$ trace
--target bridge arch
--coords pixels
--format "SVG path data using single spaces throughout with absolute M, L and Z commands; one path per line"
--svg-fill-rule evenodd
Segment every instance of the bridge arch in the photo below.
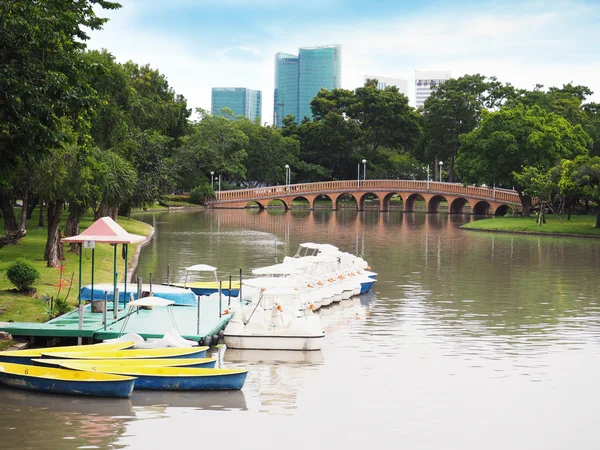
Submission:
M 282 206 L 286 211 L 288 210 L 290 206 L 288 203 L 289 199 L 281 199 L 277 198 L 275 199 L 271 199 L 267 201 L 266 209 L 267 208 L 279 208 Z
M 320 208 L 327 208 L 336 209 L 336 204 L 337 196 L 333 195 L 324 194 L 320 194 L 314 196 L 312 200 L 311 209 Z M 317 200 L 319 201 L 317 205 Z
M 423 195 L 422 195 L 418 193 L 415 193 L 410 195 L 405 199 L 404 204 L 404 212 L 415 212 L 415 202 L 418 201 L 422 201 L 425 203 L 426 209 L 427 211 L 427 202 Z
M 508 205 L 504 204 L 502 204 L 497 207 L 494 214 L 496 215 L 494 216 L 503 216 L 507 214 L 509 210 L 510 209 Z
M 264 206 L 263 202 L 254 200 L 255 201 L 250 201 L 246 203 L 244 208 L 248 208 L 252 209 L 256 208 L 261 210 L 265 209 L 265 204 Z
M 393 199 L 399 199 L 399 203 L 397 200 L 395 201 L 400 204 L 399 208 L 402 208 L 404 205 L 404 200 L 400 193 L 395 192 L 391 192 L 386 195 L 385 196 L 382 201 L 382 211 L 390 211 L 394 202 Z
M 426 209 L 428 213 L 438 213 L 440 204 L 443 201 L 447 201 L 446 197 L 442 195 L 435 195 L 431 197 L 427 203 L 427 207 Z
M 342 207 L 341 202 L 345 199 L 349 198 L 355 202 L 356 206 L 357 210 L 359 205 L 359 201 L 355 196 L 355 195 L 349 192 L 343 192 L 336 196 L 335 195 L 335 200 L 332 195 L 332 201 L 336 202 L 335 203 L 335 209 L 338 210 Z
M 367 199 L 368 200 L 372 200 L 374 196 L 377 201 L 377 210 L 381 210 L 381 199 L 378 194 L 370 192 L 366 192 L 361 196 L 360 197 L 357 203 L 358 203 L 358 210 L 362 212 L 365 208 Z
M 490 203 L 486 201 L 479 201 L 474 205 L 472 209 L 472 213 L 475 215 L 489 215 L 491 207 Z
M 290 209 L 294 208 L 303 209 L 311 209 L 313 208 L 313 204 L 311 202 L 307 197 L 303 196 L 299 196 L 292 198 L 289 205 Z M 293 205 L 294 201 L 297 204 Z
M 464 213 L 464 209 L 466 205 L 470 205 L 466 198 L 459 197 L 454 200 L 449 206 L 449 210 L 448 212 L 452 214 L 462 214 Z

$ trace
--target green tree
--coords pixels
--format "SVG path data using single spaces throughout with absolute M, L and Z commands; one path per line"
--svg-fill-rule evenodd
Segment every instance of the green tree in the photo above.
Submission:
M 592 140 L 579 124 L 574 126 L 565 119 L 555 114 L 548 112 L 537 106 L 527 110 L 522 104 L 514 108 L 505 107 L 495 112 L 485 114 L 478 128 L 461 137 L 461 144 L 457 159 L 457 171 L 465 184 L 482 184 L 515 187 L 519 192 L 523 207 L 523 213 L 527 215 L 530 207 L 530 196 L 524 192 L 524 186 L 518 183 L 514 176 L 530 165 L 543 172 L 548 170 L 564 158 L 569 159 L 578 155 L 587 154 Z
M 479 74 L 475 74 L 449 80 L 438 86 L 424 102 L 422 121 L 423 125 L 423 138 L 422 147 L 424 160 L 433 162 L 434 173 L 437 169 L 437 161 L 444 160 L 448 169 L 449 179 L 452 183 L 455 178 L 454 162 L 460 145 L 460 136 L 470 132 L 476 128 L 481 119 L 482 112 L 487 109 L 496 109 L 508 98 L 514 96 L 514 89 L 509 85 L 502 85 L 494 77 L 488 78 Z
M 86 30 L 99 30 L 106 20 L 98 17 L 93 8 L 115 9 L 121 6 L 117 3 L 103 0 L 38 0 L 12 0 L 0 2 L 0 124 L 0 177 L 3 181 L 0 194 L 1 210 L 6 213 L 13 195 L 8 189 L 20 167 L 34 167 L 44 154 L 68 140 L 61 119 L 65 115 L 72 118 L 70 126 L 84 130 L 87 123 L 87 112 L 95 94 L 83 75 L 85 64 L 80 55 L 88 38 Z M 17 225 L 9 215 L 7 223 L 9 228 Z
M 562 194 L 567 195 L 577 193 L 584 197 L 597 203 L 598 207 L 595 227 L 600 229 L 600 156 L 591 157 L 588 155 L 581 155 L 572 160 L 564 160 L 562 166 L 562 175 L 559 184 Z

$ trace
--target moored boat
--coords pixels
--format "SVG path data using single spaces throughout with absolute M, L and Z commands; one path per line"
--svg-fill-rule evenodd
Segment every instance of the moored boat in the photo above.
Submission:
M 29 349 L 9 351 L 4 351 L 0 352 L 0 362 L 6 362 L 18 364 L 29 364 L 33 358 L 42 358 L 42 352 L 47 355 L 54 353 L 64 352 L 77 353 L 82 353 L 101 350 L 111 351 L 116 350 L 123 350 L 134 346 L 134 342 L 119 342 L 117 343 L 104 343 L 76 346 L 66 346 L 42 348 Z
M 231 288 L 229 284 L 229 281 L 221 283 L 218 279 L 217 272 L 217 268 L 206 264 L 198 264 L 185 268 L 186 273 L 184 282 L 169 283 L 173 286 L 192 290 L 196 295 L 203 296 L 207 296 L 219 292 L 220 287 L 223 295 L 231 295 L 231 297 L 237 297 L 239 294 L 239 289 L 240 285 L 239 281 L 231 281 Z M 190 273 L 209 273 L 213 274 L 214 280 L 206 280 L 190 281 L 189 278 Z
M 131 376 L 85 371 L 68 370 L 64 368 L 55 368 L 0 362 L 0 383 L 15 388 L 41 392 L 72 395 L 126 398 L 131 396 L 136 378 Z
M 182 390 L 228 390 L 241 389 L 245 381 L 248 371 L 244 369 L 213 369 L 178 367 L 132 367 L 99 365 L 95 369 L 100 372 L 114 374 L 132 376 L 136 377 L 135 389 Z M 77 370 L 83 369 L 87 371 L 88 365 L 82 365 L 76 362 L 62 364 L 62 367 Z
M 179 367 L 202 368 L 214 368 L 216 363 L 216 358 L 159 358 L 155 359 L 147 358 L 145 359 L 95 359 L 91 360 L 79 359 L 75 360 L 78 364 L 93 367 L 100 365 L 104 365 L 130 367 Z M 37 365 L 52 366 L 61 366 L 62 364 L 73 363 L 74 359 L 62 359 L 45 358 L 41 359 L 34 359 L 31 361 Z
M 175 348 L 171 347 L 165 348 L 139 349 L 107 351 L 99 351 L 79 352 L 41 352 L 44 357 L 59 359 L 83 359 L 87 360 L 110 359 L 145 359 L 168 358 L 204 358 L 209 347 L 203 346 L 204 347 L 182 348 Z

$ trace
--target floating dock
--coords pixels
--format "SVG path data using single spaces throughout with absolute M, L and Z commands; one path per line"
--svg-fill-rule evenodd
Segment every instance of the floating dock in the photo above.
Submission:
M 5 323 L 0 324 L 0 331 L 5 331 L 14 336 L 33 338 L 37 337 L 52 338 L 76 338 L 80 336 L 94 340 L 103 340 L 117 337 L 122 333 L 134 332 L 145 338 L 159 338 L 172 329 L 173 325 L 167 309 L 171 309 L 180 335 L 187 339 L 201 341 L 207 336 L 215 335 L 226 326 L 231 316 L 220 316 L 218 306 L 201 301 L 198 320 L 198 308 L 194 306 L 155 307 L 151 309 L 137 309 L 123 308 L 122 303 L 115 320 L 112 302 L 107 302 L 106 327 L 103 323 L 103 313 L 92 312 L 90 304 L 83 306 L 83 328 L 79 331 L 79 312 L 75 310 L 44 323 L 29 323 L 25 322 Z M 124 319 L 129 316 L 125 329 L 123 329 Z

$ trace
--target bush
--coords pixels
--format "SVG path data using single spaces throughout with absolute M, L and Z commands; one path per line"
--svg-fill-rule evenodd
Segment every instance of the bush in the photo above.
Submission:
M 14 262 L 9 265 L 7 269 L 7 276 L 10 282 L 17 287 L 18 290 L 23 291 L 28 291 L 36 281 L 40 280 L 40 273 L 30 262 L 23 258 L 17 258 Z
M 172 202 L 187 203 L 191 203 L 190 196 L 186 195 L 166 195 L 165 198 L 166 202 Z
M 191 203 L 200 205 L 205 203 L 206 201 L 214 198 L 214 192 L 208 183 L 204 185 L 200 185 L 192 189 L 189 196 Z

